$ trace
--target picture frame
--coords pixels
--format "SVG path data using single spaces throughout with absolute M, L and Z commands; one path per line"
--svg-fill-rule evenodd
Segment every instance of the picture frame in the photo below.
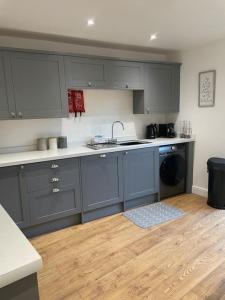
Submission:
M 214 107 L 215 105 L 215 99 L 216 79 L 216 70 L 209 70 L 207 71 L 199 72 L 199 93 L 198 106 L 201 107 Z

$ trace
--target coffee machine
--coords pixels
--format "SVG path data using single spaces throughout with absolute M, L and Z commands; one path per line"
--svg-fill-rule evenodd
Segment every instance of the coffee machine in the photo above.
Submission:
M 175 131 L 175 124 L 173 123 L 169 123 L 165 124 L 159 124 L 158 136 L 161 137 L 173 138 L 177 136 L 176 132 Z

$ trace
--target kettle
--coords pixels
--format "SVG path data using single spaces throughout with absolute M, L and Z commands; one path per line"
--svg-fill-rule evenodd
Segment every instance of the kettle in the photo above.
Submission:
M 157 125 L 155 124 L 151 124 L 147 126 L 146 134 L 146 138 L 149 139 L 155 139 L 157 136 Z

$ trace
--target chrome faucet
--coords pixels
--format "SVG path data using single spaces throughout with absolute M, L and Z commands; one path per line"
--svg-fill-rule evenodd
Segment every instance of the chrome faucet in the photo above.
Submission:
M 120 121 L 116 121 L 112 123 L 112 134 L 110 142 L 115 143 L 117 142 L 117 139 L 114 139 L 114 125 L 117 123 L 119 123 L 122 127 L 124 131 L 124 124 Z

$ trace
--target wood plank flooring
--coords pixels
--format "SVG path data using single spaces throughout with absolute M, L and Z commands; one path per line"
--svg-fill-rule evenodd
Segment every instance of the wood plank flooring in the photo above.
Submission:
M 186 211 L 186 215 L 178 220 L 165 223 L 149 229 L 142 229 L 134 225 L 120 214 L 105 218 L 82 225 L 75 226 L 35 238 L 31 242 L 41 255 L 44 262 L 44 268 L 38 275 L 41 300 L 57 300 L 61 299 L 72 300 L 135 300 L 156 299 L 154 300 L 175 299 L 192 300 L 196 299 L 225 300 L 225 211 L 216 210 L 207 206 L 204 198 L 194 195 L 181 195 L 165 201 Z

